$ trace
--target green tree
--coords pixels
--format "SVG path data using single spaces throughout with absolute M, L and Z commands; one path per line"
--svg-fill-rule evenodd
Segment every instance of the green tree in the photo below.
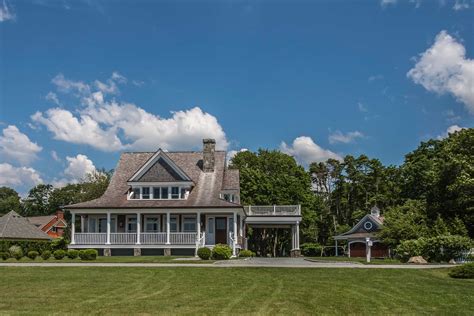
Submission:
M 19 194 L 13 189 L 8 187 L 2 186 L 4 187 L 0 187 L 0 216 L 9 212 L 12 210 L 18 213 L 21 209 L 19 208 L 21 207 Z
M 52 185 L 48 184 L 39 184 L 31 189 L 23 202 L 23 206 L 22 215 L 27 216 L 39 216 L 51 214 L 49 202 L 49 199 L 54 189 Z

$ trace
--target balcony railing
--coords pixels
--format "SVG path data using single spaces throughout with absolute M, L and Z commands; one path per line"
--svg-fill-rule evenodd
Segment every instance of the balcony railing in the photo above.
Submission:
M 141 243 L 144 244 L 164 244 L 166 243 L 167 235 L 166 233 L 142 233 L 141 236 Z
M 75 243 L 78 244 L 88 245 L 88 244 L 92 245 L 105 244 L 106 242 L 106 233 L 76 233 L 75 236 Z
M 247 216 L 301 216 L 301 205 L 269 205 L 267 206 L 244 206 L 244 209 Z
M 137 241 L 137 233 L 111 233 L 110 236 L 110 243 L 113 244 L 135 244 Z
M 193 232 L 189 233 L 170 233 L 170 243 L 173 244 L 184 244 L 195 245 L 197 238 L 197 233 Z

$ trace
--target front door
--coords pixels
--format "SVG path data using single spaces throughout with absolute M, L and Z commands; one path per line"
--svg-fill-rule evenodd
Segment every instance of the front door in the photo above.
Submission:
M 225 217 L 216 217 L 215 220 L 215 240 L 216 244 L 227 244 L 227 218 Z

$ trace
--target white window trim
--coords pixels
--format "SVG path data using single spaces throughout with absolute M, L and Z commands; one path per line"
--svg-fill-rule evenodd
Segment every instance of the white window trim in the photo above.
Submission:
M 101 214 L 102 215 L 88 215 L 87 218 L 87 229 L 89 233 L 90 222 L 89 222 L 91 218 L 94 218 L 96 220 L 94 229 L 94 233 L 100 233 L 98 232 L 99 228 L 99 223 L 100 219 L 106 219 L 107 217 Z M 118 222 L 117 215 L 111 215 L 111 223 L 113 218 L 115 219 L 115 232 L 117 232 L 118 228 Z M 111 233 L 113 233 L 112 231 L 111 229 Z
M 147 229 L 147 220 L 150 218 L 157 218 L 158 220 L 158 230 L 155 232 L 162 232 L 161 225 L 161 214 L 157 214 L 155 215 L 145 215 L 144 218 L 144 227 L 143 232 L 150 233 L 156 233 L 154 232 L 149 232 Z
M 187 186 L 179 186 L 175 185 L 171 186 L 161 186 L 157 185 L 153 186 L 149 185 L 151 186 L 133 186 L 131 189 L 131 193 L 127 195 L 127 200 L 158 200 L 156 201 L 165 200 L 187 200 L 189 196 L 189 193 L 191 188 Z M 149 194 L 150 199 L 143 199 L 143 188 L 146 187 L 150 189 Z M 157 188 L 158 186 L 160 189 L 160 198 L 156 199 L 154 196 L 153 188 Z M 161 198 L 162 194 L 161 193 L 161 189 L 164 188 L 168 188 L 168 198 Z M 172 198 L 172 188 L 177 186 L 178 190 L 178 198 Z M 139 198 L 131 198 L 134 197 L 134 189 L 139 189 L 140 195 L 139 193 Z M 181 198 L 181 189 L 185 189 L 186 193 L 184 194 L 184 198 Z
M 138 215 L 126 215 L 126 219 L 125 232 L 128 233 L 136 233 L 136 231 L 134 232 L 130 232 L 128 228 L 128 225 L 131 218 L 135 218 L 136 224 L 137 225 L 138 225 L 137 216 Z
M 181 221 L 181 232 L 185 232 L 184 230 L 184 226 L 185 218 L 193 218 L 194 220 L 194 222 L 196 226 L 196 230 L 192 232 L 197 232 L 197 215 L 189 214 L 185 214 L 187 215 L 181 215 L 182 220 Z

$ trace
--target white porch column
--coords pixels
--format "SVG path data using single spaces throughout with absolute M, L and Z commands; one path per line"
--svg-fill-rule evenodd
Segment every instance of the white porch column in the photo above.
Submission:
M 368 236 L 366 239 L 366 259 L 367 263 L 370 263 L 371 259 L 371 250 L 372 242 Z
M 238 212 L 234 211 L 233 216 L 233 242 L 232 249 L 233 251 L 232 256 L 235 257 L 236 255 L 237 237 L 237 213 Z
M 110 244 L 110 239 L 111 223 L 111 215 L 109 210 L 107 213 L 107 229 L 106 244 Z
M 243 218 L 242 213 L 239 217 L 239 234 L 243 241 Z
M 71 212 L 71 244 L 75 244 L 75 212 Z
M 166 227 L 167 239 L 166 244 L 170 244 L 170 212 L 167 212 L 166 217 Z
M 198 254 L 198 250 L 200 246 L 201 238 L 201 213 L 199 212 L 197 212 L 196 223 L 197 233 L 196 242 L 195 255 L 197 258 Z
M 297 222 L 296 225 L 296 242 L 295 249 L 299 249 L 300 244 L 299 243 L 299 222 Z
M 140 243 L 141 226 L 141 213 L 138 213 L 136 214 L 137 218 L 137 230 L 136 228 L 137 233 L 137 237 L 136 244 L 140 244 L 141 242 Z
M 294 250 L 295 249 L 296 241 L 295 234 L 296 236 L 296 230 L 295 226 L 297 225 L 293 225 L 291 226 L 292 232 L 292 246 L 291 250 Z

